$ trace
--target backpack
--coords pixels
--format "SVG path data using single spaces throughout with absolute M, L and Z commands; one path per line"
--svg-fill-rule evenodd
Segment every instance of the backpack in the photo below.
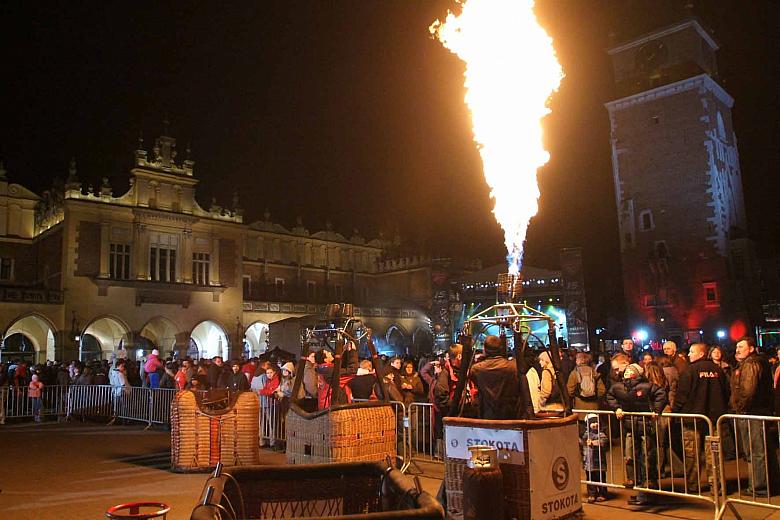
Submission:
M 596 396 L 596 383 L 594 371 L 592 367 L 584 366 L 579 366 L 575 368 L 578 381 L 580 398 L 591 398 Z

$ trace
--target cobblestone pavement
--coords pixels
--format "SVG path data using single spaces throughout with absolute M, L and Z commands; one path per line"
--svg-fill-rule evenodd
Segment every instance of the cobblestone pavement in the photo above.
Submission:
M 5 520 L 84 520 L 104 518 L 104 511 L 112 505 L 132 501 L 164 501 L 172 506 L 171 520 L 187 519 L 205 480 L 204 474 L 177 474 L 170 471 L 170 433 L 159 430 L 145 430 L 140 426 L 108 426 L 104 424 L 73 422 L 69 423 L 43 422 L 0 425 L 0 451 L 3 469 L 0 473 L 0 519 Z M 676 498 L 660 497 L 652 507 L 638 508 L 626 506 L 629 491 L 619 490 L 614 493 L 613 499 L 601 505 L 584 505 L 585 518 L 623 519 L 630 513 L 633 520 L 643 520 L 651 518 L 713 519 L 713 508 Z M 417 469 L 422 471 L 421 482 L 426 491 L 435 494 L 441 482 L 443 465 L 419 463 Z M 771 516 L 768 511 L 744 507 L 739 510 L 744 519 L 763 519 Z M 284 463 L 283 454 L 262 450 L 264 464 Z M 780 513 L 770 517 L 780 519 Z

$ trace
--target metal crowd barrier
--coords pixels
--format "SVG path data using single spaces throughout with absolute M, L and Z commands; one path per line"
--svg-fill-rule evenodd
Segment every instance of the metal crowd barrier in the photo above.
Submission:
M 622 420 L 618 420 L 614 411 L 576 410 L 583 417 L 587 414 L 596 414 L 599 418 L 597 431 L 585 437 L 587 424 L 580 425 L 580 439 L 594 441 L 588 453 L 583 449 L 583 474 L 582 483 L 589 487 L 589 495 L 596 487 L 617 488 L 632 488 L 637 492 L 656 495 L 686 497 L 711 503 L 717 513 L 720 479 L 713 476 L 719 473 L 719 438 L 713 435 L 712 421 L 704 415 L 665 413 L 659 415 L 649 412 L 625 412 Z M 682 461 L 684 470 L 680 473 L 676 472 L 673 462 L 674 451 Z M 658 459 L 669 461 L 671 472 L 665 472 Z
M 149 424 L 157 424 L 170 425 L 170 416 L 171 404 L 175 395 L 178 391 L 177 389 L 161 388 L 149 389 Z
M 410 461 L 420 461 L 432 463 L 444 463 L 441 436 L 441 432 L 437 432 L 435 420 L 436 413 L 432 403 L 415 403 L 410 404 L 406 420 L 409 425 L 408 446 Z
M 67 397 L 67 407 L 66 418 L 78 417 L 83 420 L 87 417 L 103 417 L 110 418 L 113 414 L 113 388 L 109 385 L 73 385 L 68 388 Z
M 34 416 L 33 409 L 33 399 L 28 396 L 28 387 L 24 386 L 10 386 L 8 387 L 0 387 L 0 406 L 2 406 L 2 411 L 0 411 L 0 425 L 7 418 L 29 418 Z M 67 403 L 66 387 L 51 385 L 53 386 L 44 386 L 41 392 L 41 406 L 40 417 L 53 415 L 60 416 L 65 414 Z
M 260 445 L 275 448 L 282 443 L 286 442 L 285 423 L 286 412 L 288 409 L 287 403 L 280 400 L 272 396 L 259 396 L 260 400 Z
M 773 492 L 777 494 L 780 481 L 780 469 L 778 469 L 778 448 L 780 444 L 780 417 L 727 414 L 718 418 L 717 427 L 723 441 L 735 447 L 735 461 L 727 463 L 723 449 L 719 455 L 719 464 L 722 475 L 726 476 L 722 490 L 722 502 L 716 516 L 717 520 L 729 509 L 737 518 L 741 517 L 736 508 L 737 505 L 746 505 L 780 511 L 780 498 L 773 499 Z

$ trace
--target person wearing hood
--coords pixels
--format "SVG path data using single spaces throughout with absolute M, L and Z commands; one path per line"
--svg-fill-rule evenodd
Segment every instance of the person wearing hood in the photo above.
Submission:
M 538 359 L 542 369 L 540 379 L 540 383 L 539 404 L 541 409 L 545 410 L 562 410 L 563 408 L 560 389 L 557 384 L 556 375 L 549 352 L 545 351 L 540 354 Z
M 250 385 L 245 375 L 241 370 L 240 361 L 234 360 L 231 364 L 231 373 L 228 377 L 227 384 L 227 388 L 232 392 L 250 391 Z
M 152 390 L 160 387 L 160 373 L 164 367 L 159 358 L 159 350 L 154 348 L 146 361 L 143 365 L 144 371 L 148 377 L 149 381 L 149 386 Z
M 626 472 L 630 479 L 625 483 L 627 487 L 639 486 L 651 488 L 657 488 L 657 460 L 655 431 L 657 418 L 644 416 L 627 416 L 624 412 L 652 412 L 660 415 L 668 402 L 666 391 L 660 386 L 650 383 L 644 376 L 644 370 L 639 364 L 633 363 L 627 366 L 623 374 L 623 381 L 614 384 L 607 393 L 606 400 L 609 407 L 615 411 L 616 418 L 623 421 L 625 431 L 631 435 L 632 442 L 628 452 Z M 629 498 L 629 505 L 648 505 L 649 495 L 641 492 Z
M 601 428 L 598 414 L 590 413 L 584 417 L 585 429 L 581 437 L 583 454 L 583 467 L 588 481 L 607 483 L 607 466 L 608 438 Z M 587 503 L 604 502 L 607 498 L 607 486 L 587 484 Z
M 482 361 L 473 365 L 471 372 L 471 377 L 476 386 L 479 415 L 481 419 L 494 420 L 513 419 L 517 418 L 517 408 L 519 397 L 519 386 L 516 363 L 507 359 L 506 348 L 500 337 L 493 335 L 488 335 L 484 342 L 484 350 L 486 358 Z

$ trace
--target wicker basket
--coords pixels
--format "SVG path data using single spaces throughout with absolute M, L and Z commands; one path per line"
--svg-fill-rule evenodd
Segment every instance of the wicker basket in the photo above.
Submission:
M 306 413 L 296 404 L 292 404 L 286 418 L 287 462 L 294 464 L 312 464 L 338 462 L 369 461 L 384 461 L 388 455 L 394 458 L 396 453 L 396 418 L 392 405 L 381 402 L 368 402 L 334 406 L 329 409 L 313 413 Z
M 444 442 L 448 452 L 445 458 L 445 483 L 448 513 L 455 519 L 462 518 L 463 506 L 463 475 L 466 459 L 450 457 L 451 447 L 460 443 L 462 435 L 455 435 L 456 428 L 469 429 L 468 431 L 496 431 L 509 430 L 516 432 L 521 450 L 513 454 L 511 463 L 502 461 L 507 459 L 500 450 L 500 466 L 503 477 L 505 508 L 507 518 L 565 518 L 578 514 L 581 509 L 579 482 L 580 476 L 580 461 L 577 432 L 577 415 L 567 417 L 536 420 L 485 420 L 449 417 L 443 419 L 445 434 Z M 566 484 L 556 488 L 554 480 L 556 470 L 555 463 L 561 464 L 561 457 L 565 460 L 567 482 L 557 481 L 557 485 Z M 550 514 L 540 514 L 542 500 L 554 504 L 547 507 Z M 481 439 L 491 435 L 477 435 L 482 441 L 491 439 Z M 492 439 L 502 437 L 496 434 Z
M 181 391 L 176 394 L 171 404 L 171 460 L 172 470 L 182 472 L 211 470 L 220 461 L 224 464 L 233 466 L 254 465 L 259 464 L 259 450 L 258 446 L 259 430 L 259 402 L 256 394 L 252 392 L 241 392 L 230 396 L 228 405 L 220 409 L 211 409 L 207 402 L 200 402 L 193 391 Z
M 435 499 L 426 492 L 418 492 L 410 479 L 396 470 L 388 470 L 382 463 L 340 463 L 326 465 L 270 466 L 227 468 L 224 473 L 210 478 L 204 487 L 199 503 L 192 512 L 191 520 L 214 520 L 218 518 L 266 519 L 293 518 L 326 518 L 334 516 L 378 520 L 394 518 L 444 519 L 444 511 Z

